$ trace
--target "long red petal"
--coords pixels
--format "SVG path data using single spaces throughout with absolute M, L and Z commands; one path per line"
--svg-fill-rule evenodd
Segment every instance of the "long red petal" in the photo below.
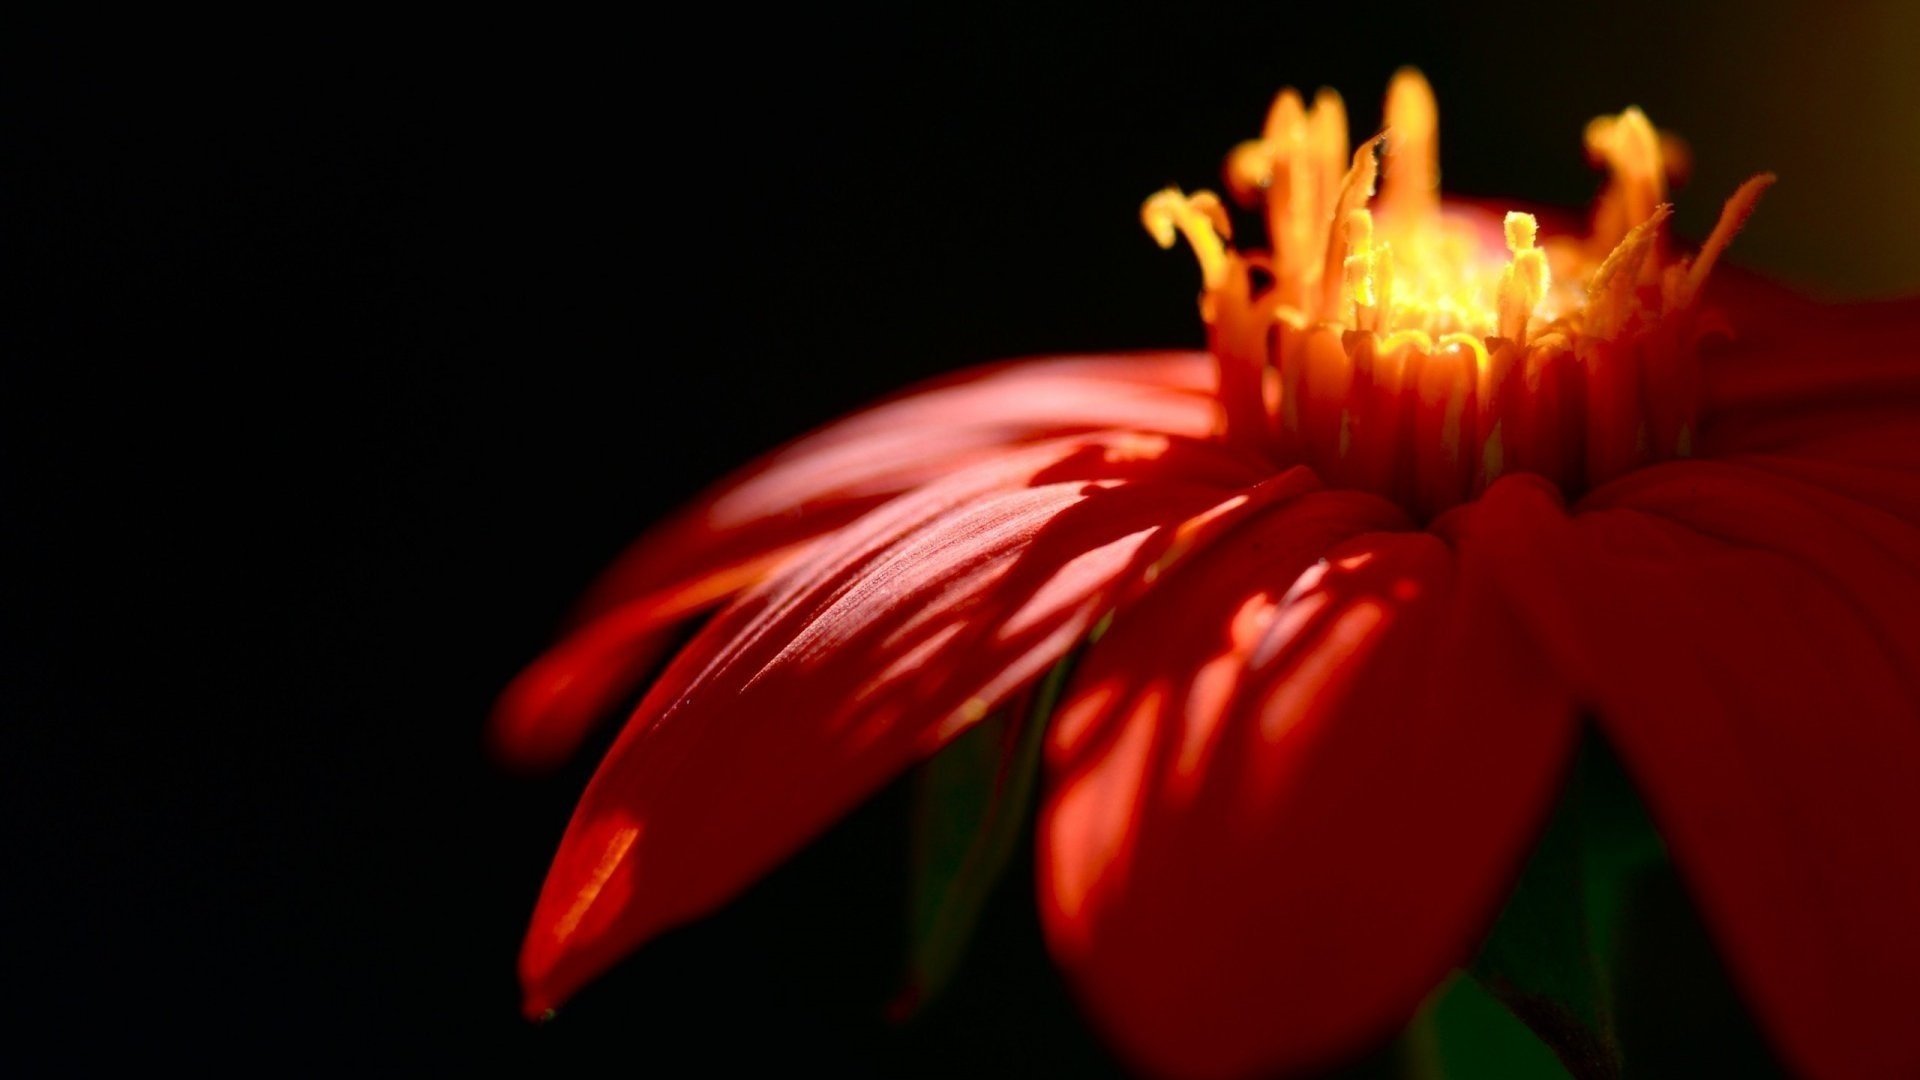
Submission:
M 1920 840 L 1920 646 L 1914 614 L 1920 607 L 1920 535 L 1900 517 L 1783 476 L 1736 464 L 1682 463 L 1648 471 L 1593 493 L 1579 516 L 1568 520 L 1542 486 L 1515 481 L 1487 493 L 1493 516 L 1524 527 L 1482 530 L 1463 545 L 1499 559 L 1514 596 L 1561 667 L 1578 681 L 1640 787 L 1736 977 L 1785 1059 L 1811 1076 L 1920 1076 L 1920 1049 L 1910 1036 L 1910 1019 L 1920 1012 L 1920 932 Z
M 1455 559 L 1441 540 L 1421 533 L 1357 533 L 1396 526 L 1400 513 L 1372 496 L 1340 492 L 1302 497 L 1234 530 L 1119 620 L 1085 660 L 1050 735 L 1051 790 L 1043 813 L 1040 851 L 1044 921 L 1051 943 L 1102 1027 L 1136 1064 L 1161 1075 L 1242 1076 L 1327 1064 L 1392 1033 L 1450 968 L 1469 958 L 1552 801 L 1575 730 L 1569 699 L 1483 583 L 1485 568 Z
M 554 764 L 572 752 L 592 725 L 636 688 L 672 639 L 671 628 L 689 615 L 706 610 L 761 578 L 815 540 L 887 499 L 1013 446 L 1076 432 L 1122 429 L 1201 437 L 1217 425 L 1217 407 L 1205 392 L 1212 367 L 1204 354 L 1075 357 L 997 365 L 950 377 L 839 421 L 753 463 L 715 487 L 701 501 L 643 537 L 606 572 L 590 593 L 577 627 L 512 682 L 496 705 L 490 735 L 502 758 L 534 767 Z
M 602 577 L 584 602 L 589 612 L 604 610 L 753 554 L 775 550 L 836 528 L 881 501 L 1011 446 L 1070 434 L 1119 429 L 1200 438 L 1218 426 L 1218 406 L 1210 397 L 1212 362 L 1205 353 L 1157 353 L 1126 356 L 1078 356 L 990 365 L 946 377 L 850 415 L 748 464 L 707 492 L 697 503 L 634 545 Z
M 1106 608 L 1115 581 L 1145 576 L 1176 544 L 1203 541 L 1208 525 L 1170 529 L 1223 502 L 1227 512 L 1259 501 L 1265 491 L 1303 481 L 1284 477 L 1236 496 L 1260 474 L 1208 444 L 1135 436 L 1081 448 L 1044 446 L 1015 451 L 889 503 L 831 537 L 811 554 L 750 591 L 699 634 L 646 697 L 583 796 L 549 875 L 521 959 L 529 1010 L 537 1012 L 564 998 L 648 937 L 728 899 L 918 757 L 930 753 L 1056 662 Z

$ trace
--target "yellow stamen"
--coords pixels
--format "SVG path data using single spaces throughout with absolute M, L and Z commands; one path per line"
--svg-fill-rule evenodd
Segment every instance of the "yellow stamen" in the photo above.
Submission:
M 1437 215 L 1439 205 L 1439 179 L 1437 133 L 1437 103 L 1430 85 L 1418 71 L 1404 67 L 1393 76 L 1385 102 L 1386 158 L 1381 196 L 1383 212 L 1393 217 L 1398 225 L 1411 229 Z
M 1717 223 L 1689 270 L 1677 299 L 1681 306 L 1690 305 L 1703 285 L 1717 260 L 1754 211 L 1760 198 L 1777 179 L 1773 173 L 1763 173 L 1749 179 L 1727 200 Z
M 1396 353 L 1409 348 L 1423 355 L 1434 352 L 1434 343 L 1432 337 L 1423 330 L 1413 329 L 1404 329 L 1385 335 L 1381 340 L 1379 351 L 1384 354 Z
M 1216 195 L 1203 189 L 1189 196 L 1174 188 L 1167 188 L 1146 199 L 1141 211 L 1142 223 L 1162 249 L 1172 248 L 1178 236 L 1184 235 L 1201 267 L 1204 286 L 1210 293 L 1224 283 L 1228 270 L 1227 250 L 1224 240 L 1231 238 L 1231 226 L 1224 207 Z
M 1323 264 L 1321 308 L 1328 318 L 1338 318 L 1344 292 L 1348 289 L 1346 263 L 1349 255 L 1357 250 L 1350 235 L 1350 219 L 1354 213 L 1366 213 L 1364 207 L 1373 194 L 1378 171 L 1376 154 L 1384 136 L 1376 136 L 1362 145 L 1353 155 L 1351 166 L 1340 183 Z M 1370 243 L 1371 220 L 1365 225 Z
M 1536 247 L 1537 221 L 1531 214 L 1513 212 L 1504 218 L 1505 243 L 1514 257 L 1502 273 L 1498 288 L 1499 335 L 1521 345 L 1525 345 L 1529 320 L 1546 293 L 1551 278 L 1544 251 Z
M 1535 248 L 1538 228 L 1537 221 L 1533 215 L 1520 212 L 1509 212 L 1503 220 L 1503 231 L 1509 251 L 1517 254 Z
M 1397 73 L 1387 93 L 1385 129 L 1349 155 L 1346 108 L 1337 94 L 1322 90 L 1307 105 L 1294 90 L 1276 96 L 1260 137 L 1236 148 L 1225 163 L 1228 191 L 1266 218 L 1266 251 L 1234 250 L 1224 207 L 1211 193 L 1159 192 L 1142 207 L 1142 221 L 1164 247 L 1185 235 L 1207 280 L 1201 310 L 1218 365 L 1225 436 L 1286 461 L 1323 469 L 1328 482 L 1376 491 L 1426 516 L 1473 497 L 1501 476 L 1518 471 L 1542 474 L 1571 494 L 1649 463 L 1692 452 L 1698 404 L 1698 342 L 1717 327 L 1715 312 L 1695 309 L 1701 287 L 1773 178 L 1758 176 L 1736 191 L 1695 260 L 1668 256 L 1666 185 L 1686 165 L 1684 145 L 1658 131 L 1636 107 L 1592 122 L 1585 133 L 1588 150 L 1610 173 L 1587 238 L 1543 237 L 1532 214 L 1508 213 L 1502 222 L 1473 207 L 1440 205 L 1436 107 L 1426 79 L 1410 69 Z
M 1317 179 L 1320 171 L 1312 156 L 1309 117 L 1299 94 L 1290 88 L 1277 97 L 1269 113 L 1262 139 L 1271 154 L 1269 182 L 1265 189 L 1266 213 L 1276 279 L 1280 284 L 1282 300 L 1299 303 L 1310 237 L 1315 230 L 1318 207 Z
M 1343 230 L 1347 254 L 1343 261 L 1342 276 L 1346 301 L 1353 306 L 1352 324 L 1358 329 L 1373 329 L 1374 313 L 1381 302 L 1374 277 L 1375 255 L 1373 247 L 1373 223 L 1370 211 L 1361 207 L 1346 214 Z
M 1387 321 L 1395 302 L 1395 276 L 1396 266 L 1391 245 L 1383 242 L 1373 248 L 1369 262 L 1369 276 L 1377 307 L 1373 329 L 1377 331 L 1385 329 L 1390 325 Z
M 1483 341 L 1479 336 L 1468 333 L 1449 333 L 1438 338 L 1438 345 L 1443 348 L 1453 347 L 1462 349 L 1472 354 L 1475 372 L 1487 369 L 1489 361 L 1488 354 Z
M 1264 141 L 1272 143 L 1285 143 L 1294 139 L 1305 123 L 1305 106 L 1300 94 L 1294 88 L 1285 88 L 1276 98 L 1269 110 L 1262 137 Z
M 1310 155 L 1319 168 L 1317 183 L 1319 207 L 1316 212 L 1316 220 L 1323 224 L 1333 219 L 1331 215 L 1341 192 L 1348 158 L 1349 136 L 1347 115 L 1342 97 L 1331 89 L 1322 88 L 1316 94 L 1308 115 Z
M 1598 117 L 1589 123 L 1584 137 L 1590 157 L 1608 167 L 1611 177 L 1596 209 L 1594 240 L 1605 248 L 1613 247 L 1631 228 L 1646 220 L 1666 195 L 1666 177 L 1660 138 L 1650 121 L 1638 107 L 1630 107 L 1616 117 Z
M 1272 146 L 1263 140 L 1248 140 L 1235 147 L 1228 156 L 1223 172 L 1229 195 L 1242 207 L 1251 207 L 1257 204 L 1271 183 L 1274 164 L 1274 155 Z
M 1609 254 L 1596 271 L 1588 287 L 1587 331 L 1599 337 L 1610 337 L 1623 323 L 1632 306 L 1632 292 L 1656 246 L 1661 227 L 1670 214 L 1671 208 L 1663 203 L 1644 221 L 1633 227 Z

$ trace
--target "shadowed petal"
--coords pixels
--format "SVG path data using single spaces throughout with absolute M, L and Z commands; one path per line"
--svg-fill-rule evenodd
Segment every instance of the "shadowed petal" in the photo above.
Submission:
M 1906 300 L 1840 305 L 1817 304 L 1770 284 L 1734 274 L 1717 298 L 1737 332 L 1736 340 L 1709 346 L 1705 360 L 1699 450 L 1703 457 L 1750 451 L 1801 451 L 1846 454 L 1856 459 L 1920 463 L 1916 427 L 1920 427 L 1920 301 Z
M 1894 395 L 1884 402 L 1831 409 L 1775 410 L 1741 416 L 1737 422 L 1723 422 L 1705 429 L 1703 458 L 1729 458 L 1756 455 L 1816 458 L 1920 473 L 1920 398 L 1905 401 Z
M 1121 429 L 1199 437 L 1214 430 L 1218 409 L 1209 396 L 1212 365 L 1206 354 L 1167 353 L 1065 358 L 989 366 L 922 387 L 828 426 L 760 459 L 719 484 L 695 505 L 646 535 L 611 567 L 589 593 L 578 626 L 514 680 L 496 705 L 490 736 L 502 757 L 523 765 L 550 766 L 570 754 L 592 724 L 638 687 L 672 639 L 671 627 L 759 580 L 825 533 L 846 524 L 887 499 L 1012 447 L 1071 433 Z
M 1173 1076 L 1247 1076 L 1329 1063 L 1389 1035 L 1453 966 L 1465 961 L 1494 913 L 1555 794 L 1575 728 L 1568 699 L 1471 566 L 1429 534 L 1368 532 L 1405 525 L 1398 511 L 1368 495 L 1342 492 L 1305 496 L 1239 526 L 1121 618 L 1083 662 L 1049 739 L 1050 777 L 1039 855 L 1047 936 L 1101 1026 L 1138 1066 Z
M 521 961 L 530 1012 L 557 1002 L 656 932 L 728 899 L 910 763 L 938 748 L 1055 663 L 1111 604 L 1114 582 L 1144 578 L 1180 547 L 1203 542 L 1220 519 L 1313 482 L 1300 471 L 1256 486 L 1258 472 L 1208 444 L 1137 436 L 1027 448 L 928 486 L 871 512 L 747 593 L 699 634 L 650 691 L 589 786 L 561 845 L 534 917 Z
M 1582 688 L 1644 795 L 1746 995 L 1788 1062 L 1816 1077 L 1920 1075 L 1920 1055 L 1908 1026 L 1920 1008 L 1920 932 L 1920 845 L 1913 832 L 1920 816 L 1920 656 L 1913 613 L 1920 608 L 1920 537 L 1902 518 L 1797 481 L 1740 465 L 1679 462 L 1595 491 L 1571 521 L 1540 486 L 1515 483 L 1489 493 L 1493 519 L 1525 527 L 1483 531 L 1462 544 L 1498 553 L 1513 595 L 1560 665 Z

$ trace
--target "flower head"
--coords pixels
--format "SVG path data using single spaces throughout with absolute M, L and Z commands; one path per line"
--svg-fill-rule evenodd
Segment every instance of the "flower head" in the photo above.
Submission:
M 1543 237 L 1535 214 L 1443 206 L 1437 190 L 1437 108 L 1420 75 L 1403 70 L 1388 90 L 1386 128 L 1350 157 L 1342 99 L 1324 89 L 1309 108 L 1292 90 L 1279 95 L 1261 138 L 1239 146 L 1227 161 L 1227 181 L 1236 200 L 1263 209 L 1271 251 L 1238 253 L 1225 207 L 1211 192 L 1161 191 L 1142 208 L 1146 226 L 1164 247 L 1184 233 L 1203 268 L 1203 312 L 1218 363 L 1229 438 L 1310 466 L 1328 483 L 1375 491 L 1425 518 L 1458 504 L 1512 471 L 1543 475 L 1570 496 L 1650 462 L 1690 456 L 1697 425 L 1700 337 L 1721 327 L 1701 310 L 1700 293 L 1713 266 L 1773 178 L 1757 176 L 1736 193 L 1698 256 L 1675 255 L 1664 233 L 1667 171 L 1659 135 L 1638 108 L 1594 121 L 1587 131 L 1588 149 L 1610 172 L 1588 235 Z
M 1143 221 L 1162 245 L 1184 236 L 1200 262 L 1208 352 L 1026 361 L 985 368 L 903 395 L 776 451 L 643 540 L 606 575 L 576 628 L 508 689 L 493 731 L 511 755 L 550 761 L 651 670 L 677 622 L 718 609 L 653 682 L 584 795 L 541 895 L 521 961 L 529 1011 L 545 1011 L 656 933 L 725 902 L 887 780 L 1013 698 L 1112 619 L 1083 654 L 1050 724 L 1039 845 L 1043 923 L 1095 1021 L 1136 1065 L 1169 1075 L 1234 1076 L 1327 1063 L 1391 1032 L 1480 939 L 1551 805 L 1585 717 L 1614 744 L 1637 782 L 1749 1000 L 1786 1058 L 1813 1075 L 1901 1074 L 1920 1067 L 1903 1025 L 1919 1006 L 1920 914 L 1920 617 L 1920 308 L 1823 308 L 1751 279 L 1710 274 L 1771 177 L 1743 185 L 1693 255 L 1666 234 L 1669 144 L 1636 109 L 1593 122 L 1585 141 L 1610 174 L 1589 228 L 1445 203 L 1437 194 L 1436 107 L 1424 80 L 1403 72 L 1390 89 L 1384 130 L 1351 153 L 1341 100 L 1281 95 L 1262 134 L 1228 158 L 1228 194 L 1264 217 L 1267 251 L 1235 247 L 1234 216 L 1217 196 L 1165 191 L 1146 201 Z

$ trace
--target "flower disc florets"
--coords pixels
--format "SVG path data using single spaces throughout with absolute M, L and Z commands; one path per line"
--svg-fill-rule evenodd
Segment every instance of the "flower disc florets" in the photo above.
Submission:
M 1309 107 L 1292 89 L 1277 98 L 1261 137 L 1235 148 L 1226 165 L 1227 190 L 1243 206 L 1263 208 L 1270 251 L 1236 250 L 1226 206 L 1211 192 L 1161 191 L 1143 205 L 1143 222 L 1164 247 L 1184 234 L 1203 268 L 1202 314 L 1219 368 L 1226 437 L 1286 462 L 1310 464 L 1328 483 L 1378 492 L 1425 518 L 1466 500 L 1507 472 L 1536 472 L 1572 495 L 1647 463 L 1690 455 L 1696 426 L 1699 341 L 1719 326 L 1696 303 L 1706 277 L 1773 177 L 1756 176 L 1735 193 L 1698 256 L 1675 255 L 1665 235 L 1667 179 L 1673 152 L 1638 108 L 1592 122 L 1585 133 L 1589 152 L 1610 174 L 1586 237 L 1542 236 L 1534 215 L 1443 206 L 1437 189 L 1437 111 L 1431 90 L 1419 74 L 1403 70 L 1388 89 L 1385 129 L 1350 155 L 1345 109 L 1338 95 L 1322 89 Z

